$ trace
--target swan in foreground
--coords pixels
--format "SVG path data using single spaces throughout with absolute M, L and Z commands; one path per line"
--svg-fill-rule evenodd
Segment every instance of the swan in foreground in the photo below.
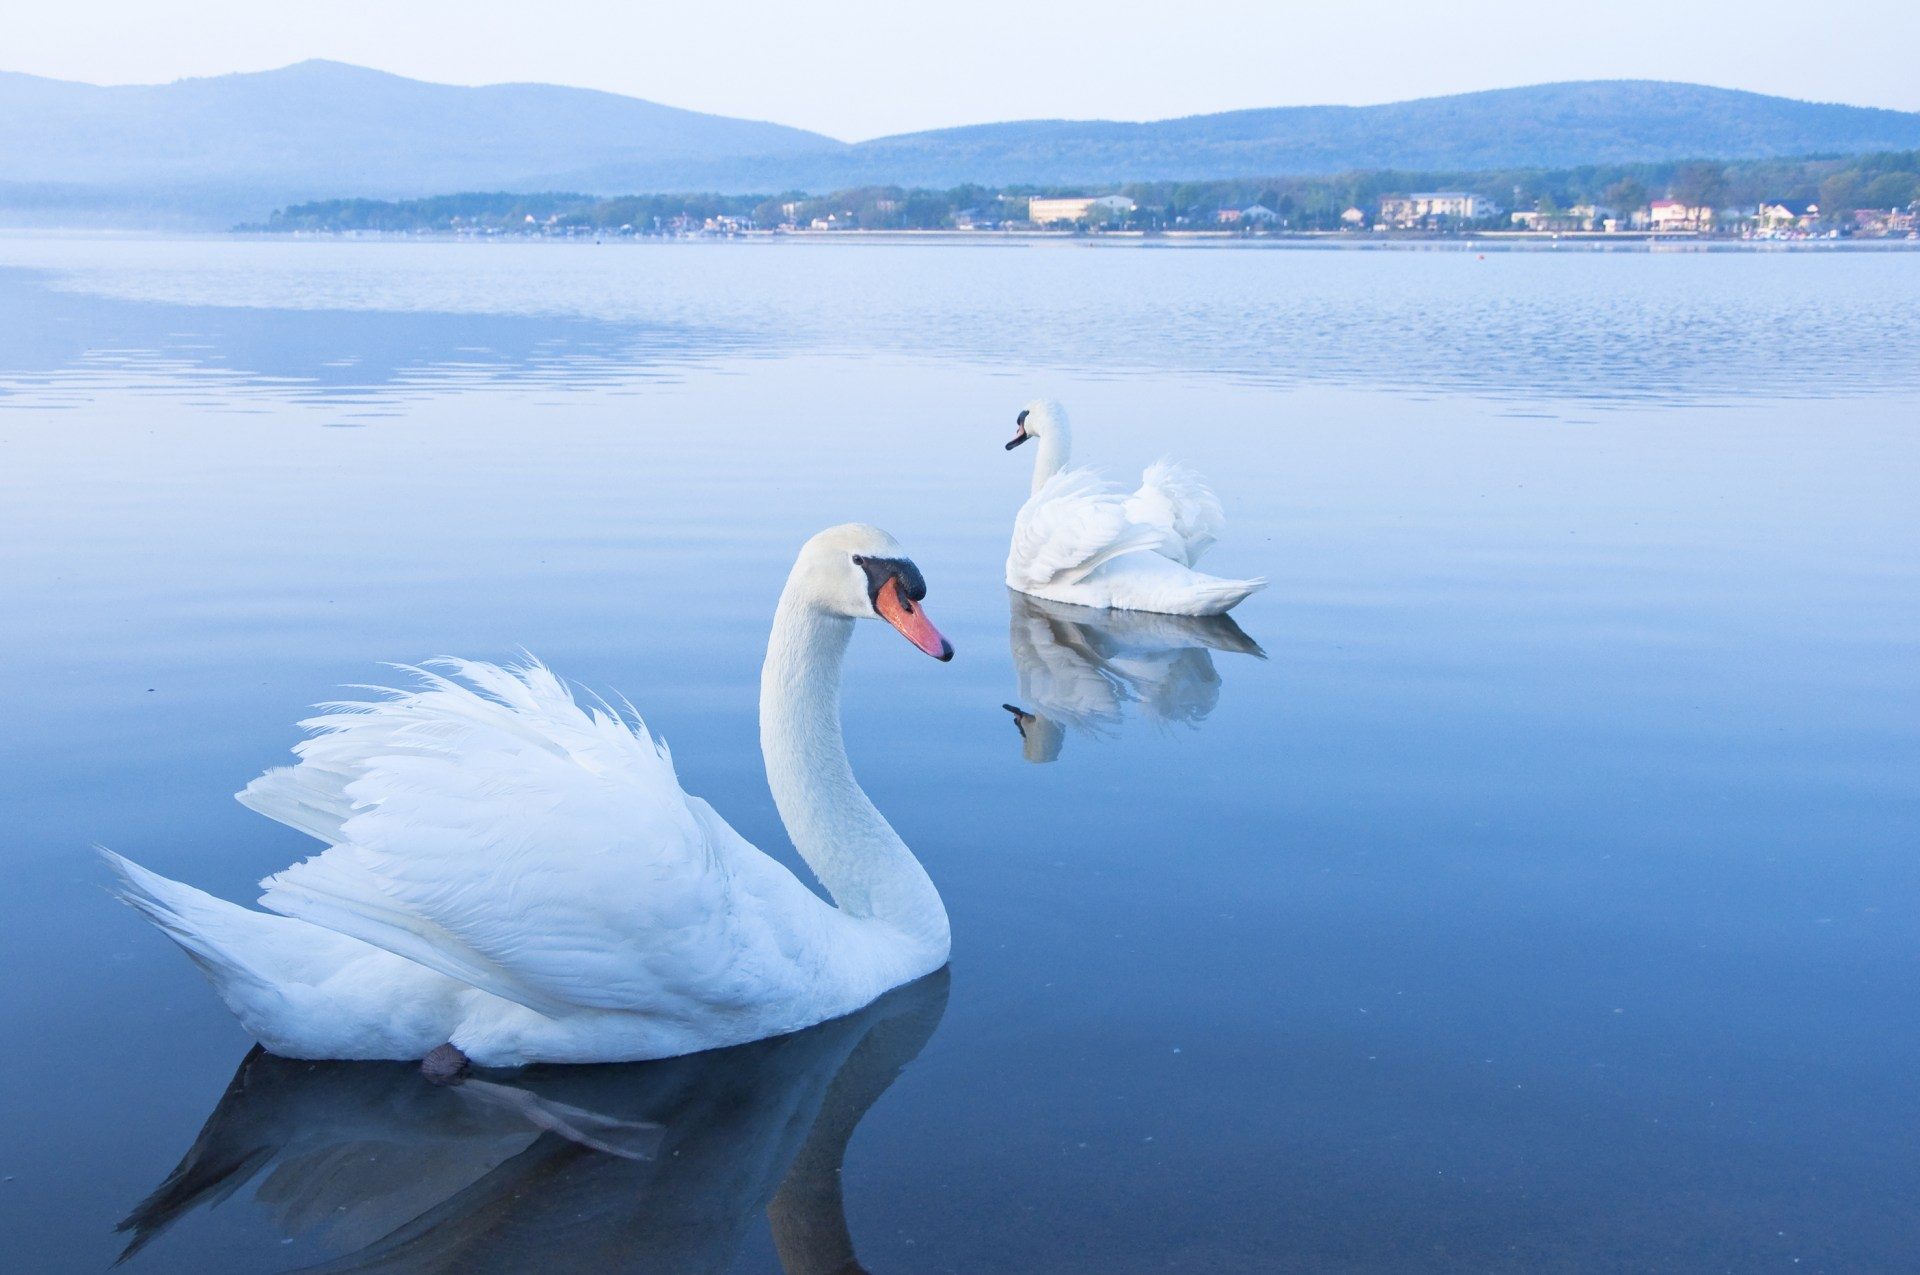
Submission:
M 1020 705 L 1003 705 L 1014 717 L 1028 762 L 1053 762 L 1061 753 L 1067 728 L 1095 737 L 1116 732 L 1130 707 L 1152 721 L 1198 726 L 1217 705 L 1222 685 L 1211 652 L 1246 653 L 1265 660 L 1265 651 L 1228 616 L 1190 617 L 1128 611 L 1100 611 L 1047 601 L 1010 591 L 1010 648 L 1018 678 Z
M 244 805 L 318 838 L 330 848 L 265 880 L 258 913 L 154 874 L 108 851 L 123 897 L 188 952 L 248 1031 L 273 1053 L 300 1058 L 468 1060 L 483 1066 L 660 1058 L 775 1036 L 851 1013 L 893 988 L 943 967 L 949 956 L 948 915 L 926 872 L 853 779 L 838 718 L 840 668 L 857 619 L 883 618 L 923 652 L 946 661 L 953 651 L 920 608 L 926 584 L 889 534 L 849 524 L 818 533 L 802 548 L 778 603 L 761 678 L 760 738 L 770 789 L 795 847 L 838 906 L 829 905 L 680 786 L 665 746 L 612 710 L 582 706 L 546 668 L 451 662 L 451 677 L 421 671 L 421 685 L 374 702 L 336 705 L 307 722 L 298 765 L 267 772 L 238 796 Z
M 1078 605 L 1192 616 L 1222 615 L 1265 584 L 1263 579 L 1223 579 L 1193 569 L 1225 527 L 1219 500 L 1195 473 L 1172 461 L 1160 461 L 1146 469 L 1142 486 L 1130 495 L 1103 481 L 1093 469 L 1067 469 L 1072 441 L 1065 411 L 1057 402 L 1037 399 L 1018 414 L 1015 437 L 1005 445 L 1008 450 L 1038 439 L 1030 497 L 1018 512 L 1006 567 L 1007 586 L 1037 597 Z
M 770 1225 L 778 1262 L 791 1275 L 859 1271 L 842 1194 L 841 1166 L 857 1125 L 936 1031 L 947 1001 L 948 975 L 941 971 L 889 993 L 856 1013 L 791 1035 L 690 1057 L 602 1067 L 531 1069 L 501 1081 L 470 1079 L 453 1086 L 426 1085 L 410 1067 L 378 1062 L 308 1063 L 251 1051 L 178 1167 L 119 1225 L 131 1237 L 122 1261 L 154 1244 L 153 1257 L 167 1257 L 166 1230 L 197 1211 L 239 1205 L 255 1215 L 223 1228 L 221 1239 L 235 1242 L 264 1232 L 307 1247 L 275 1250 L 279 1261 L 333 1254 L 318 1270 L 486 1273 L 573 1270 L 671 1275 L 732 1269 L 759 1227 Z

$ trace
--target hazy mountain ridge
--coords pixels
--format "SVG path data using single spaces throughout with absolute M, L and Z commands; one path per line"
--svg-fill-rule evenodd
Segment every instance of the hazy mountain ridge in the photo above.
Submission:
M 945 188 L 969 181 L 1042 185 L 1321 174 L 1370 169 L 1439 170 L 1854 153 L 1920 148 L 1920 113 L 1808 102 L 1725 89 L 1657 81 L 1597 81 L 1539 85 L 1380 105 L 1263 108 L 1151 122 L 1032 120 L 901 134 L 853 144 L 785 126 L 693 112 L 604 92 L 537 84 L 466 87 L 432 84 L 340 63 L 311 61 L 273 71 L 146 86 L 102 87 L 0 72 L 0 211 L 10 220 L 117 220 L 128 223 L 259 221 L 277 205 L 335 197 L 405 198 L 463 190 L 634 192 L 828 190 L 872 183 Z
M 401 197 L 475 185 L 516 187 L 540 171 L 622 163 L 653 165 L 708 161 L 716 155 L 797 155 L 844 144 L 805 130 L 690 111 L 609 93 L 539 84 L 468 87 L 433 84 L 335 62 L 309 61 L 272 71 L 177 81 L 168 85 L 103 87 L 0 72 L 0 182 L 15 201 L 52 187 L 70 202 L 84 189 L 106 205 L 218 209 L 223 218 L 326 192 Z
M 1363 107 L 1313 106 L 1258 109 L 1138 124 L 1060 121 L 995 124 L 877 139 L 856 149 L 863 161 L 900 169 L 919 167 L 931 158 L 969 180 L 1056 182 L 1313 174 L 1372 169 L 1485 169 L 1512 166 L 1553 167 L 1690 158 L 1742 158 L 1911 149 L 1920 144 L 1920 114 L 1808 102 L 1725 89 L 1658 81 L 1592 81 L 1540 85 Z

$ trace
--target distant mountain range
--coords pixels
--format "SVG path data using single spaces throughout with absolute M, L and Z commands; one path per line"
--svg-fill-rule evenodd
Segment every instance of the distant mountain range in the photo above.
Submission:
M 333 197 L 398 198 L 469 190 L 568 190 L 597 194 L 700 190 L 728 193 L 834 189 L 863 184 L 951 186 L 964 182 L 1041 185 L 1318 174 L 1365 169 L 1445 170 L 1868 152 L 1920 148 L 1920 113 L 1815 103 L 1675 82 L 1609 81 L 1551 84 L 1363 107 L 1317 106 L 1248 110 L 1154 122 L 1024 121 L 906 134 L 851 144 L 804 130 L 683 110 L 609 93 L 539 84 L 463 87 L 432 84 L 335 62 L 309 61 L 282 69 L 149 86 L 102 87 L 0 72 L 0 224 L 223 225 L 255 219 L 286 203 Z
M 184 80 L 165 85 L 104 87 L 0 72 L 0 206 L 99 211 L 108 220 L 196 220 L 224 226 L 290 201 L 332 195 L 392 197 L 471 189 L 545 189 L 556 174 L 615 166 L 668 182 L 726 156 L 784 160 L 845 150 L 842 142 L 798 129 L 687 111 L 610 93 L 538 84 L 462 87 L 427 83 L 341 63 L 312 60 L 273 71 Z
M 855 149 L 863 165 L 875 170 L 936 175 L 988 172 L 996 182 L 1138 180 L 1323 174 L 1366 169 L 1463 170 L 1713 158 L 1736 159 L 1910 149 L 1920 145 L 1920 114 L 1803 101 L 1689 84 L 1652 81 L 1598 81 L 1537 85 L 1363 107 L 1309 106 L 1248 110 L 1145 123 L 1034 121 L 986 125 L 877 139 Z

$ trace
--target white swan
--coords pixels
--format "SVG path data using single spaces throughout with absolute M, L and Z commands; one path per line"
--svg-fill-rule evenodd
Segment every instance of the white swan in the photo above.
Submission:
M 1064 409 L 1056 401 L 1036 400 L 1019 413 L 1015 437 L 1005 445 L 1009 451 L 1031 439 L 1039 440 L 1029 498 L 1018 512 L 1006 567 L 1007 586 L 1036 597 L 1097 608 L 1113 608 L 1192 616 L 1222 615 L 1265 584 L 1263 579 L 1224 579 L 1199 572 L 1193 567 L 1225 526 L 1220 504 L 1201 479 L 1183 466 L 1165 460 L 1147 468 L 1141 489 L 1129 495 L 1104 482 L 1092 469 L 1068 470 L 1071 437 Z
M 888 534 L 853 524 L 819 533 L 803 546 L 778 604 L 761 678 L 760 737 L 770 787 L 795 847 L 837 904 L 831 907 L 679 785 L 665 746 L 611 710 L 581 707 L 548 669 L 453 662 L 458 680 L 422 672 L 422 686 L 379 702 L 338 705 L 308 723 L 298 766 L 267 772 L 239 795 L 245 805 L 321 839 L 330 849 L 266 879 L 258 913 L 153 874 L 108 851 L 124 897 L 186 950 L 249 1032 L 275 1053 L 302 1058 L 419 1058 L 448 1042 L 478 1065 L 631 1060 L 677 1055 L 782 1034 L 849 1013 L 948 961 L 949 918 L 926 872 L 855 782 L 842 746 L 838 677 L 856 619 L 883 617 L 924 652 L 946 661 L 953 651 L 919 607 L 925 582 Z

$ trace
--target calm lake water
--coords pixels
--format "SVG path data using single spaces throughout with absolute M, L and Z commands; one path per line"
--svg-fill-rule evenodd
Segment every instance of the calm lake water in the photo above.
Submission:
M 831 1270 L 851 1246 L 873 1271 L 1458 1270 L 1860 1271 L 1911 1268 L 1920 1223 L 1920 255 L 1095 250 L 1044 246 L 596 245 L 0 239 L 0 739 L 8 886 L 0 896 L 0 1230 L 13 1271 L 140 1270 Z M 291 745 L 304 707 L 422 657 L 539 655 L 581 686 L 628 695 L 672 745 L 682 778 L 754 842 L 791 861 L 759 767 L 754 688 L 771 607 L 798 543 L 821 526 L 856 518 L 895 531 L 929 578 L 928 610 L 959 650 L 943 667 L 872 625 L 850 658 L 846 732 L 858 774 L 940 884 L 955 925 L 951 972 L 816 1032 L 691 1060 L 507 1075 L 504 1096 L 427 1089 L 405 1066 L 294 1064 L 258 1054 L 183 956 L 105 893 L 93 842 L 234 899 L 311 845 L 230 800 Z M 1032 457 L 1001 450 L 1020 404 L 1041 393 L 1067 402 L 1083 458 L 1121 477 L 1170 452 L 1212 477 L 1231 518 L 1210 567 L 1272 579 L 1225 627 L 1111 621 L 1009 598 L 1000 565 Z M 542 1130 L 541 1103 L 664 1126 L 650 1159 L 608 1153 Z

